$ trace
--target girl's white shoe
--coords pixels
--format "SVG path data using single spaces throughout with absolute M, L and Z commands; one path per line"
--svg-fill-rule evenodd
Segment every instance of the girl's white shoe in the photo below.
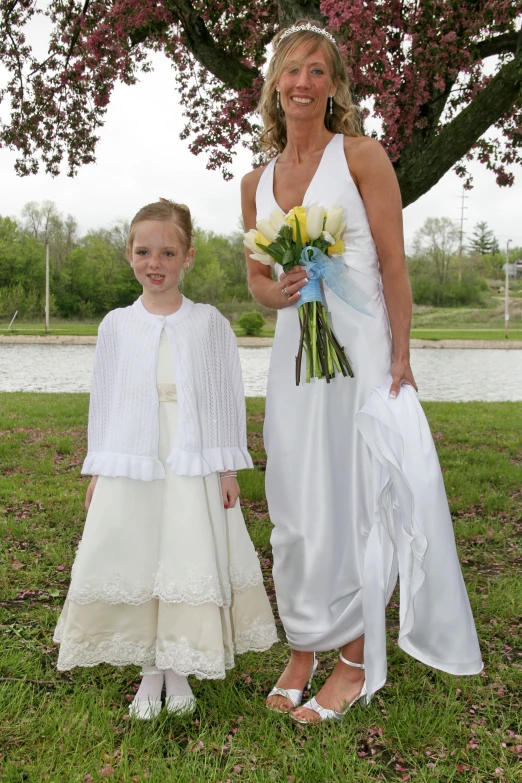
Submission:
M 162 708 L 161 696 L 164 680 L 164 672 L 154 667 L 144 667 L 142 671 L 142 681 L 134 699 L 129 707 L 129 712 L 132 717 L 139 720 L 150 720 L 158 716 Z
M 196 704 L 196 699 L 193 695 L 187 696 L 172 695 L 166 697 L 165 706 L 167 712 L 176 714 L 178 716 L 190 714 L 195 710 Z
M 364 680 L 361 691 L 346 707 L 342 712 L 340 712 L 322 707 L 314 697 L 303 705 L 303 709 L 309 709 L 317 713 L 320 717 L 320 721 L 308 721 L 307 719 L 299 717 L 291 713 L 291 717 L 296 721 L 302 724 L 307 724 L 315 722 L 322 722 L 328 720 L 332 720 L 339 721 L 356 702 L 360 701 L 362 705 L 367 706 L 371 700 L 371 695 L 368 695 L 366 687 L 366 680 Z M 340 654 L 340 660 L 346 664 L 364 670 L 365 668 L 364 664 L 355 663 L 347 660 Z
M 303 690 L 295 689 L 283 689 L 276 686 L 269 692 L 267 699 L 275 695 L 281 696 L 289 700 L 293 706 L 288 709 L 284 709 L 273 707 L 266 703 L 267 709 L 281 713 L 287 713 L 301 705 Z M 316 657 L 314 652 L 313 666 L 307 685 L 308 690 L 310 689 L 314 674 L 315 674 L 318 664 Z
M 172 670 L 165 670 L 165 676 L 166 696 L 165 705 L 167 712 L 181 716 L 191 714 L 194 710 L 196 706 L 196 700 L 186 676 L 179 675 Z

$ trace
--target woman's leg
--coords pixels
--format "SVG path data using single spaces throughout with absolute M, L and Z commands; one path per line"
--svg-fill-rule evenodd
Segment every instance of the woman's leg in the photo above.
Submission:
M 310 678 L 312 671 L 315 653 L 291 650 L 291 656 L 288 664 L 277 683 L 277 687 L 286 690 L 294 689 L 302 691 L 306 686 Z M 290 700 L 280 695 L 274 695 L 267 698 L 267 705 L 272 709 L 284 711 L 289 711 L 293 706 Z
M 361 691 L 365 677 L 364 670 L 347 664 L 339 659 L 336 664 L 330 676 L 315 697 L 320 706 L 339 712 L 343 711 L 347 705 L 357 697 Z M 362 664 L 364 659 L 364 635 L 349 643 L 342 648 L 342 654 L 345 659 L 354 663 Z M 300 707 L 293 711 L 294 715 L 312 722 L 320 719 L 318 714 L 312 710 Z

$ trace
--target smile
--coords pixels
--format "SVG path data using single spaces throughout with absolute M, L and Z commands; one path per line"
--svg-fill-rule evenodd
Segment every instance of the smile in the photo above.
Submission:
M 165 275 L 153 274 L 149 274 L 148 277 L 153 283 L 161 283 L 165 279 Z
M 313 102 L 313 99 L 309 98 L 296 96 L 292 96 L 291 99 L 293 101 L 304 105 L 309 104 Z

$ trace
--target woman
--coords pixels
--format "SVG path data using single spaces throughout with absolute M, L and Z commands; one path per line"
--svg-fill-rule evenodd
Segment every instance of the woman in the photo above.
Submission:
M 401 647 L 425 663 L 454 674 L 478 674 L 482 664 L 473 621 L 456 554 L 451 521 L 434 445 L 417 398 L 409 357 L 411 298 L 404 253 L 400 190 L 392 167 L 379 142 L 362 136 L 358 112 L 351 102 L 348 79 L 334 38 L 314 23 L 300 23 L 277 34 L 259 109 L 265 125 L 261 143 L 273 160 L 243 177 L 242 200 L 246 232 L 278 207 L 285 213 L 297 205 L 342 206 L 346 223 L 344 259 L 352 280 L 369 297 L 368 315 L 352 308 L 323 284 L 324 297 L 334 332 L 347 354 L 356 377 L 337 376 L 328 384 L 322 379 L 296 386 L 294 364 L 299 338 L 297 306 L 307 276 L 300 265 L 273 281 L 270 268 L 247 255 L 250 290 L 258 302 L 279 311 L 269 374 L 264 437 L 267 453 L 266 492 L 273 529 L 274 578 L 279 610 L 291 649 L 290 661 L 267 701 L 269 708 L 287 712 L 301 722 L 337 719 L 358 699 L 367 700 L 386 680 L 384 610 L 400 573 L 401 585 Z M 325 684 L 308 704 L 299 707 L 303 689 L 315 668 L 315 652 L 341 648 L 341 657 Z

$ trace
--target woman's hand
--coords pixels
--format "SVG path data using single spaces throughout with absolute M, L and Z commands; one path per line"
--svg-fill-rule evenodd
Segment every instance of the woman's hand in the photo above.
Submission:
M 286 302 L 281 306 L 284 307 L 297 303 L 300 297 L 300 290 L 305 286 L 308 281 L 306 271 L 303 266 L 298 265 L 291 268 L 287 274 L 283 273 L 278 281 L 278 285 L 281 291 L 286 298 Z
M 393 360 L 391 367 L 392 383 L 390 389 L 390 397 L 394 398 L 398 395 L 400 388 L 403 384 L 411 384 L 417 392 L 418 390 L 410 365 L 409 360 Z
M 236 477 L 220 477 L 221 489 L 224 505 L 224 509 L 233 508 L 240 494 L 240 489 Z
M 90 506 L 95 487 L 99 476 L 92 476 L 91 480 L 87 489 L 85 503 L 85 508 L 88 510 Z

